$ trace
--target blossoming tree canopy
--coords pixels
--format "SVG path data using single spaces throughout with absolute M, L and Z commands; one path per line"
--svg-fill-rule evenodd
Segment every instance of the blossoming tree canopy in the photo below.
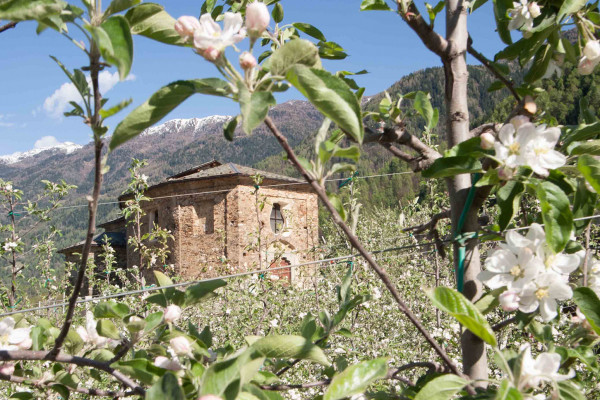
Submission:
M 0 319 L 0 380 L 52 389 L 64 396 L 75 393 L 116 397 L 141 396 L 150 399 L 281 399 L 272 392 L 319 387 L 318 399 L 333 400 L 362 394 L 377 380 L 383 396 L 422 399 L 478 398 L 521 399 L 545 397 L 579 399 L 592 392 L 599 370 L 596 349 L 600 333 L 600 262 L 591 255 L 589 240 L 600 188 L 600 120 L 583 100 L 579 106 L 580 116 L 577 125 L 563 125 L 535 104 L 544 80 L 576 65 L 579 74 L 591 74 L 600 60 L 600 47 L 596 33 L 600 20 L 597 3 L 494 0 L 496 28 L 506 46 L 490 60 L 477 50 L 477 38 L 469 38 L 467 21 L 486 0 L 469 3 L 447 0 L 420 12 L 418 4 L 408 1 L 362 0 L 361 10 L 393 11 L 443 63 L 446 82 L 445 116 L 432 106 L 429 95 L 421 91 L 396 95 L 385 93 L 375 107 L 362 109 L 364 90 L 350 76 L 363 72 L 328 72 L 321 59 L 342 59 L 347 55 L 341 45 L 327 40 L 319 28 L 300 22 L 283 25 L 283 4 L 278 1 L 205 1 L 200 16 L 171 17 L 160 5 L 132 0 L 113 0 L 103 11 L 99 1 L 83 1 L 86 11 L 60 0 L 10 1 L 0 3 L 0 20 L 37 20 L 41 30 L 50 28 L 67 35 L 67 23 L 81 29 L 90 46 L 74 42 L 89 58 L 93 84 L 91 89 L 81 70 L 71 71 L 59 63 L 82 97 L 84 108 L 78 105 L 70 112 L 92 128 L 95 150 L 95 181 L 89 207 L 91 221 L 76 284 L 60 330 L 44 318 Z M 198 53 L 198 62 L 210 62 L 219 76 L 175 81 L 161 88 L 119 123 L 108 143 L 111 151 L 154 124 L 195 93 L 229 98 L 239 104 L 239 114 L 223 125 L 224 138 L 233 141 L 238 124 L 247 135 L 264 123 L 285 152 L 289 160 L 317 194 L 343 236 L 385 286 L 397 313 L 409 322 L 436 358 L 398 366 L 386 358 L 363 357 L 352 364 L 340 360 L 328 345 L 333 335 L 353 337 L 343 322 L 372 299 L 370 293 L 353 291 L 354 267 L 351 263 L 335 292 L 335 307 L 303 316 L 300 332 L 245 336 L 245 345 L 215 347 L 209 326 L 202 331 L 184 315 L 225 287 L 225 280 L 206 280 L 180 290 L 165 273 L 154 271 L 157 286 L 138 309 L 114 300 L 100 302 L 85 314 L 85 321 L 71 329 L 85 270 L 103 175 L 104 120 L 126 107 L 128 100 L 106 110 L 97 86 L 98 69 L 115 66 L 124 80 L 132 64 L 132 33 Z M 412 310 L 387 270 L 355 233 L 359 208 L 325 189 L 325 180 L 336 174 L 356 171 L 362 146 L 370 143 L 380 145 L 426 179 L 439 179 L 447 184 L 447 209 L 415 229 L 428 230 L 439 248 L 451 241 L 457 289 L 440 286 L 426 291 L 433 305 L 462 325 L 462 369 L 431 331 L 430 318 Z M 299 157 L 268 113 L 276 101 L 273 94 L 294 87 L 323 115 L 323 124 L 315 134 L 313 153 Z M 470 128 L 465 53 L 473 55 L 497 80 L 489 90 L 508 89 L 511 109 L 505 120 Z M 310 365 L 321 380 L 305 383 L 281 382 L 283 375 L 302 361 Z M 402 377 L 400 388 L 383 382 L 398 380 L 402 372 L 425 366 L 429 369 L 415 381 Z M 103 383 L 106 376 L 113 380 L 101 390 L 82 388 L 75 377 Z M 515 338 L 528 342 L 515 349 L 498 332 L 512 326 Z M 432 138 L 442 117 L 445 123 L 446 151 Z M 26 363 L 53 363 L 52 375 L 44 378 Z M 435 225 L 443 218 L 451 218 L 451 233 L 442 241 Z M 447 34 L 443 36 L 433 29 L 437 15 L 445 10 Z M 2 244 L 2 252 L 13 254 L 22 246 L 17 237 Z M 486 205 L 493 223 L 482 227 L 479 222 L 479 210 Z M 286 321 L 278 318 L 262 321 L 270 329 L 281 329 Z M 12 184 L 3 182 L 3 192 L 12 200 Z M 480 269 L 480 241 L 488 247 Z M 523 79 L 517 81 L 509 72 L 521 69 Z M 563 32 L 573 24 L 575 41 Z M 238 51 L 237 64 L 228 57 Z M 96 370 L 76 371 L 74 366 Z M 148 185 L 139 175 L 137 183 Z

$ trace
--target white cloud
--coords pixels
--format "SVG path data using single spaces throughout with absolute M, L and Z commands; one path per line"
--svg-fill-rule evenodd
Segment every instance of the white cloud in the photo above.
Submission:
M 61 118 L 63 114 L 70 106 L 69 102 L 74 101 L 81 104 L 82 100 L 80 95 L 73 83 L 64 83 L 60 88 L 55 91 L 52 95 L 46 98 L 43 104 L 43 108 L 50 117 L 55 118 Z M 102 71 L 99 75 L 99 88 L 101 93 L 104 94 L 114 87 L 119 80 L 118 72 L 111 73 L 107 71 Z M 125 80 L 128 81 L 135 80 L 135 75 L 131 74 Z M 86 77 L 91 88 L 91 80 L 89 76 Z
M 55 147 L 61 144 L 54 136 L 45 136 L 37 140 L 34 144 L 34 149 L 42 149 L 51 147 Z

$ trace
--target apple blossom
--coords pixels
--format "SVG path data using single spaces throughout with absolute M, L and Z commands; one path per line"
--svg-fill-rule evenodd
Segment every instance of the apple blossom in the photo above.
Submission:
M 30 349 L 32 342 L 30 335 L 31 328 L 15 328 L 15 319 L 8 317 L 0 321 L 0 350 L 19 350 Z
M 210 14 L 203 14 L 200 18 L 199 22 L 200 26 L 194 31 L 194 46 L 197 50 L 199 54 L 203 55 L 208 61 L 216 61 L 220 56 L 223 50 L 227 47 L 235 44 L 242 40 L 245 36 L 245 32 L 242 28 L 243 20 L 241 14 L 237 13 L 227 12 L 224 15 L 224 20 L 223 29 L 215 22 Z
M 500 304 L 503 310 L 509 312 L 516 311 L 519 307 L 519 302 L 520 298 L 517 292 L 512 290 L 508 290 L 499 295 L 499 300 Z
M 480 136 L 481 140 L 481 147 L 484 149 L 488 150 L 494 148 L 495 137 L 489 132 L 485 132 Z
M 510 168 L 505 166 L 498 169 L 498 175 L 501 180 L 509 180 L 513 178 L 515 172 L 515 168 Z
M 535 360 L 532 358 L 530 345 L 526 344 L 522 348 L 523 355 L 521 367 L 521 375 L 518 379 L 518 390 L 525 390 L 535 388 L 539 388 L 542 383 L 547 382 L 556 382 L 566 380 L 575 376 L 575 372 L 571 369 L 568 374 L 564 375 L 558 373 L 561 363 L 561 358 L 559 354 L 546 352 L 539 354 Z
M 244 70 L 247 70 L 256 67 L 257 63 L 256 59 L 251 53 L 247 52 L 242 52 L 239 58 L 240 67 Z
M 539 308 L 543 320 L 547 322 L 555 318 L 557 313 L 558 300 L 567 300 L 571 298 L 573 293 L 567 282 L 561 279 L 554 272 L 548 272 L 536 277 L 534 281 L 528 283 L 522 291 L 520 295 L 519 310 L 525 313 L 530 313 Z
M 176 322 L 181 316 L 181 312 L 182 312 L 180 307 L 176 305 L 170 305 L 164 309 L 164 318 L 165 322 L 170 323 Z
M 81 326 L 77 327 L 76 331 L 84 342 L 91 344 L 97 347 L 102 347 L 107 344 L 109 339 L 101 336 L 98 333 L 96 327 L 97 324 L 93 317 L 92 313 L 89 310 L 86 314 L 86 324 L 85 328 Z
M 197 400 L 224 400 L 220 397 L 215 395 L 210 394 L 208 395 L 204 395 L 198 398 Z
M 1 363 L 0 366 L 0 374 L 8 375 L 12 375 L 13 374 L 15 370 L 15 366 L 14 363 Z
M 580 59 L 577 69 L 578 67 L 578 72 L 582 75 L 588 75 L 592 73 L 597 63 L 584 56 Z
M 173 351 L 176 355 L 186 355 L 191 353 L 192 352 L 192 348 L 190 343 L 189 342 L 186 338 L 182 336 L 177 336 L 179 337 L 172 338 L 170 341 L 170 345 Z
M 259 1 L 254 1 L 247 6 L 246 11 L 246 18 L 245 25 L 247 29 L 250 36 L 255 38 L 260 36 L 265 30 L 268 26 L 270 22 L 270 15 L 266 5 Z
M 178 371 L 184 368 L 182 366 L 177 359 L 171 359 L 164 356 L 157 356 L 154 360 L 154 365 L 161 368 L 174 371 Z
M 200 24 L 199 20 L 195 17 L 191 16 L 182 16 L 177 19 L 174 27 L 178 34 L 184 39 L 189 39 L 193 37 L 196 30 L 200 28 Z
M 597 40 L 591 40 L 586 43 L 586 44 L 583 50 L 583 54 L 585 57 L 593 62 L 598 60 L 599 58 L 600 60 L 600 42 Z
M 533 27 L 533 20 L 541 14 L 540 6 L 535 2 L 529 2 L 526 0 L 520 0 L 520 2 L 513 2 L 513 8 L 508 10 L 511 19 L 508 25 L 508 29 L 511 30 L 521 29 L 525 31 L 530 31 Z

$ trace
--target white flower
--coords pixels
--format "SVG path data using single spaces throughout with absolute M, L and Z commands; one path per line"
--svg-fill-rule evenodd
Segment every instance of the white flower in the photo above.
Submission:
M 178 336 L 170 340 L 170 345 L 175 354 L 180 355 L 186 355 L 191 353 L 192 352 L 192 348 L 190 343 L 189 342 L 186 338 L 182 336 Z
M 380 289 L 378 287 L 374 287 L 373 290 L 373 299 L 380 299 L 382 296 Z
M 529 343 L 522 348 L 523 356 L 521 370 L 521 375 L 519 378 L 518 390 L 524 390 L 532 388 L 538 388 L 543 382 L 556 382 L 566 380 L 575 376 L 575 372 L 571 369 L 567 375 L 558 374 L 561 362 L 561 358 L 559 354 L 546 352 L 541 354 L 534 360 L 531 354 Z
M 279 323 L 278 319 L 274 319 L 270 321 L 270 326 L 274 328 L 277 328 L 279 324 Z
M 510 312 L 517 310 L 519 307 L 519 302 L 520 298 L 517 292 L 512 290 L 508 290 L 504 292 L 499 296 L 499 301 L 501 306 L 503 310 Z
M 162 356 L 157 356 L 154 360 L 154 365 L 161 368 L 174 371 L 178 371 L 182 369 L 183 368 L 182 366 L 177 359 L 170 359 L 166 357 Z
M 86 314 L 86 324 L 85 328 L 81 326 L 77 327 L 76 331 L 85 343 L 93 344 L 96 347 L 102 347 L 108 343 L 109 339 L 99 335 L 96 328 L 97 324 L 93 317 L 93 315 L 89 310 Z
M 164 309 L 164 318 L 165 322 L 170 323 L 172 323 L 178 320 L 181 316 L 181 312 L 182 312 L 180 307 L 176 305 L 170 305 Z
M 535 278 L 535 281 L 531 282 L 525 287 L 521 293 L 521 298 L 519 304 L 519 310 L 526 313 L 530 313 L 534 311 L 539 307 L 542 318 L 546 323 L 555 318 L 557 314 L 557 300 L 569 300 L 573 295 L 572 290 L 566 282 L 559 278 L 557 274 L 553 272 L 547 272 Z
M 257 1 L 249 4 L 246 9 L 246 20 L 245 24 L 246 28 L 251 36 L 256 38 L 260 36 L 265 30 L 269 24 L 270 20 L 270 15 L 266 5 L 264 3 Z
M 510 290 L 520 291 L 537 276 L 543 269 L 543 264 L 541 260 L 535 256 L 534 251 L 527 247 L 519 248 L 517 255 L 507 248 L 496 249 L 485 261 L 485 270 L 478 275 L 478 279 L 491 289 L 495 289 L 506 286 Z
M 224 25 L 223 29 L 214 21 L 210 14 L 203 14 L 199 19 L 200 27 L 194 31 L 194 45 L 200 54 L 211 61 L 215 61 L 226 47 L 236 44 L 245 37 L 245 32 L 242 28 L 243 21 L 241 14 L 237 13 L 226 12 L 224 15 Z
M 600 260 L 593 258 L 589 260 L 588 271 L 588 284 L 589 288 L 593 290 L 600 297 Z
M 14 329 L 15 323 L 14 318 L 8 317 L 0 321 L 0 350 L 19 350 L 30 349 L 32 342 L 30 336 L 31 327 Z
M 527 0 L 520 0 L 520 2 L 513 2 L 513 8 L 508 10 L 511 20 L 508 25 L 508 29 L 511 30 L 521 29 L 524 31 L 530 31 L 533 27 L 533 20 L 541 14 L 539 5 L 535 2 L 528 3 Z
M 191 16 L 183 16 L 178 18 L 176 22 L 174 27 L 177 32 L 182 38 L 187 39 L 193 37 L 195 31 L 200 28 L 200 24 L 199 20 L 195 17 Z
M 231 313 L 231 309 L 229 308 L 228 307 L 225 311 L 225 314 L 229 315 Z
M 8 252 L 9 251 L 11 251 L 17 248 L 18 247 L 18 243 L 14 242 L 7 242 L 3 245 L 3 249 Z
M 14 363 L 0 363 L 0 374 L 8 375 L 12 375 L 13 374 L 15 370 L 15 366 Z
M 257 63 L 257 61 L 255 57 L 250 53 L 246 51 L 239 56 L 239 62 L 240 66 L 243 70 L 247 70 L 256 67 Z
M 480 136 L 481 140 L 481 147 L 484 149 L 488 150 L 494 148 L 495 138 L 490 132 L 485 132 Z
M 583 54 L 585 57 L 593 62 L 597 62 L 600 58 L 600 42 L 597 40 L 591 40 L 586 43 L 586 44 L 583 50 Z
M 307 314 L 306 312 L 302 312 L 298 315 L 300 319 L 304 319 L 304 318 Z
M 580 61 L 578 65 L 578 72 L 582 75 L 588 75 L 592 73 L 594 69 L 598 62 L 593 61 L 584 56 L 580 60 Z

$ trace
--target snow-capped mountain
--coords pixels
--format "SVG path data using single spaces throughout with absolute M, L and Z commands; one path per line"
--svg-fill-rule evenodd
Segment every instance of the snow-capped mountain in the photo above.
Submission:
M 170 134 L 189 133 L 196 133 L 202 130 L 202 129 L 211 125 L 222 124 L 232 118 L 230 116 L 216 115 L 215 115 L 202 118 L 178 119 L 171 120 L 159 125 L 151 127 L 142 132 L 140 136 L 148 136 L 156 134 L 162 134 L 166 133 Z
M 70 154 L 77 150 L 81 149 L 84 146 L 76 144 L 72 142 L 65 142 L 54 146 L 37 148 L 28 151 L 22 152 L 16 152 L 12 154 L 0 156 L 0 163 L 7 164 L 13 164 L 19 162 L 23 160 L 37 155 L 44 152 L 61 153 L 66 154 Z

